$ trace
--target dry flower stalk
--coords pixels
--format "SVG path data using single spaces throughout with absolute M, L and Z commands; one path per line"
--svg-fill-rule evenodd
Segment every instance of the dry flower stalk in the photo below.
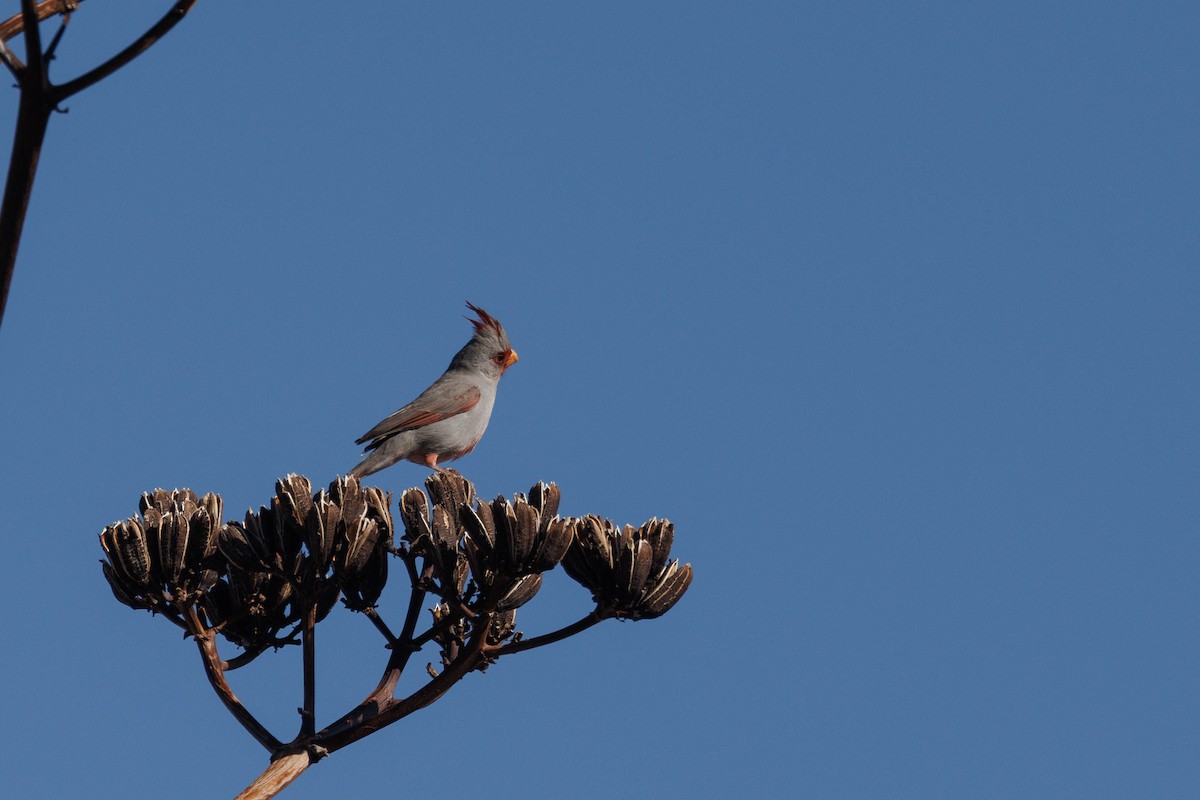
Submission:
M 279 480 L 272 500 L 238 521 L 221 522 L 222 502 L 219 495 L 159 489 L 142 496 L 139 516 L 108 525 L 100 535 L 103 573 L 119 602 L 159 614 L 195 639 L 208 680 L 229 711 L 270 754 L 274 764 L 239 797 L 270 798 L 317 760 L 434 702 L 467 673 L 484 670 L 502 656 L 554 643 L 609 618 L 636 620 L 659 617 L 677 603 L 692 582 L 692 567 L 668 560 L 675 530 L 669 521 L 653 519 L 638 527 L 620 527 L 599 517 L 563 518 L 558 515 L 560 492 L 554 484 L 538 483 L 526 494 L 480 501 L 472 484 L 454 471 L 432 473 L 421 489 L 407 489 L 397 503 L 403 536 L 395 538 L 391 494 L 345 477 L 314 493 L 309 480 L 294 474 Z M 363 614 L 385 639 L 389 655 L 378 685 L 359 704 L 318 731 L 315 720 L 315 628 L 340 601 L 347 609 Z M 303 668 L 299 732 L 288 742 L 275 737 L 246 709 L 227 682 L 226 674 L 271 650 L 300 644 Z M 591 592 L 595 607 L 572 625 L 527 639 L 516 628 L 517 613 L 541 588 L 543 574 L 561 563 L 568 575 Z M 401 561 L 410 586 L 406 614 L 397 634 L 375 606 L 385 588 L 392 558 Z M 405 698 L 394 692 L 412 654 L 431 642 L 440 650 L 440 667 L 426 666 L 430 680 Z M 217 651 L 218 636 L 242 650 L 238 656 L 224 661 Z M 417 632 L 427 600 L 432 605 L 427 629 Z

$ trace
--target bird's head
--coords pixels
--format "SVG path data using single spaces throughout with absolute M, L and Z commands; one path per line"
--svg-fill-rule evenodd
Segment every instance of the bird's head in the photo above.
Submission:
M 474 335 L 470 342 L 460 350 L 451 363 L 451 368 L 461 368 L 477 370 L 498 379 L 519 358 L 500 322 L 480 308 L 467 301 L 467 306 L 477 315 L 477 319 L 468 318 L 474 329 Z

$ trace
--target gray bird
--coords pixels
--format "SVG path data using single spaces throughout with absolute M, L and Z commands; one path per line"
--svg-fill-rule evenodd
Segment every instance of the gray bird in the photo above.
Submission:
M 348 473 L 360 479 L 404 459 L 441 471 L 439 463 L 456 459 L 472 451 L 486 430 L 494 403 L 500 376 L 519 359 L 501 324 L 485 311 L 468 302 L 468 306 L 479 319 L 468 319 L 474 327 L 474 336 L 454 357 L 444 374 L 413 401 L 384 419 L 356 441 L 356 445 L 366 443 L 366 458 Z

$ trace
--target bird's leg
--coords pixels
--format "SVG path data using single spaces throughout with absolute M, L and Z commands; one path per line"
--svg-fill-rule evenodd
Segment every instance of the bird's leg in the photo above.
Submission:
M 436 453 L 429 453 L 425 455 L 423 460 L 426 466 L 435 471 L 443 473 L 449 472 L 446 468 L 442 467 L 437 464 L 438 454 Z

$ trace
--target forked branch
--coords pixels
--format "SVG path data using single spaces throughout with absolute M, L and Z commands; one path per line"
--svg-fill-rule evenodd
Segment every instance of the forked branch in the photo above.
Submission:
M 0 24 L 0 61 L 14 74 L 20 94 L 13 144 L 0 212 L 0 324 L 3 319 L 41 149 L 51 113 L 66 99 L 110 75 L 144 52 L 181 21 L 197 0 L 177 0 L 166 14 L 131 44 L 111 58 L 80 76 L 61 85 L 52 84 L 49 75 L 49 63 L 65 29 L 61 26 L 52 41 L 48 52 L 43 51 L 39 22 L 55 15 L 63 15 L 65 20 L 83 0 L 21 0 L 21 12 Z M 25 64 L 5 43 L 22 33 L 25 41 Z
M 611 618 L 635 620 L 661 616 L 680 599 L 691 583 L 692 567 L 668 560 L 674 527 L 664 519 L 620 528 L 597 517 L 560 519 L 558 488 L 539 482 L 527 494 L 485 502 L 476 499 L 474 487 L 457 473 L 443 472 L 426 480 L 428 494 L 411 488 L 399 499 L 404 541 L 393 547 L 392 495 L 343 477 L 315 494 L 309 480 L 293 474 L 277 482 L 275 498 L 240 521 L 220 524 L 222 504 L 218 495 L 157 491 L 143 496 L 140 516 L 108 526 L 100 537 L 107 559 L 103 571 L 117 599 L 135 608 L 174 614 L 196 640 L 210 685 L 233 716 L 271 754 L 272 764 L 239 798 L 269 798 L 315 762 L 435 702 L 471 672 L 485 670 L 501 657 L 556 643 Z M 386 639 L 388 659 L 377 685 L 360 703 L 320 730 L 315 727 L 315 629 L 342 596 L 345 607 L 366 615 Z M 224 662 L 217 653 L 217 633 L 255 657 L 270 647 L 293 643 L 298 629 L 303 651 L 301 727 L 294 741 L 282 744 L 249 713 L 228 684 L 224 671 L 245 661 L 244 656 Z M 543 573 L 561 564 L 569 576 L 591 591 L 594 608 L 573 624 L 526 639 L 515 628 L 517 611 L 539 593 Z M 410 589 L 403 628 L 396 635 L 375 610 L 391 564 L 402 561 Z M 429 643 L 441 650 L 440 672 L 429 666 L 430 677 L 403 699 L 395 692 L 413 654 Z M 431 625 L 418 635 L 417 628 L 427 597 L 433 600 Z
M 182 20 L 195 4 L 196 0 L 177 0 L 171 8 L 150 28 L 127 47 L 103 63 L 82 75 L 53 89 L 56 102 L 60 102 L 98 82 L 129 63 L 152 46 Z

